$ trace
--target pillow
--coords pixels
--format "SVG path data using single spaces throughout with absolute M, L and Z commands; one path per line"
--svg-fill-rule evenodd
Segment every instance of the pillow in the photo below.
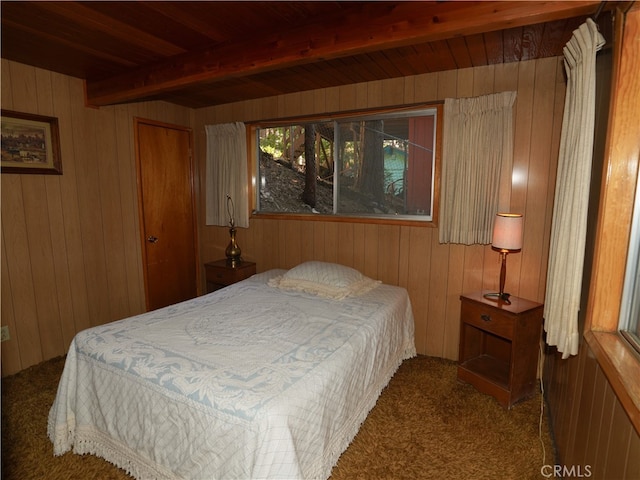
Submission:
M 366 293 L 377 286 L 382 282 L 368 278 L 355 269 L 341 265 L 332 263 L 315 261 L 307 261 L 289 270 L 283 275 L 269 280 L 269 285 L 283 289 L 301 291 L 329 298 L 340 299 Z

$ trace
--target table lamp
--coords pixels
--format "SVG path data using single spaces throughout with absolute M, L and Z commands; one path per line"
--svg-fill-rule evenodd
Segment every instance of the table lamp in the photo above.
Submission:
M 225 251 L 227 259 L 227 264 L 233 267 L 239 266 L 242 262 L 241 255 L 241 250 L 236 241 L 236 232 L 234 214 L 234 205 L 231 196 L 227 194 L 227 209 L 229 216 L 229 229 L 230 241 Z
M 521 214 L 509 213 L 498 213 L 494 221 L 494 225 L 492 241 L 492 248 L 500 253 L 501 259 L 501 264 L 499 292 L 495 293 L 488 293 L 483 296 L 487 299 L 501 301 L 507 304 L 511 303 L 509 299 L 510 294 L 504 292 L 504 288 L 506 276 L 506 261 L 508 253 L 515 253 L 521 250 L 522 246 L 523 228 L 523 217 Z

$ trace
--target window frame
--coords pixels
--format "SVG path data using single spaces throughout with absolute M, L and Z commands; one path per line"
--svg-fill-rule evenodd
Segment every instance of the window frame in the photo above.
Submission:
M 621 308 L 618 328 L 621 334 L 635 351 L 640 355 L 640 176 L 638 176 L 636 188 L 635 199 L 631 221 L 631 227 L 626 269 L 622 295 Z
M 437 228 L 438 224 L 440 193 L 443 121 L 443 101 L 381 108 L 346 111 L 315 115 L 272 119 L 253 122 L 247 122 L 247 141 L 248 163 L 250 183 L 250 198 L 251 218 L 286 220 L 298 220 L 336 222 L 365 223 L 370 224 L 420 226 Z M 431 220 L 413 219 L 408 216 L 396 217 L 392 215 L 385 215 L 329 214 L 262 212 L 256 211 L 258 195 L 258 148 L 256 130 L 285 124 L 339 121 L 354 118 L 396 113 L 400 114 L 416 110 L 426 110 L 435 109 L 436 113 L 433 184 L 432 189 L 432 211 Z
M 640 8 L 636 7 L 625 14 L 616 10 L 612 93 L 610 106 L 602 185 L 596 235 L 596 242 L 584 333 L 584 337 L 611 386 L 622 407 L 627 414 L 636 431 L 640 433 L 640 390 L 636 379 L 640 377 L 640 358 L 618 330 L 627 255 L 629 249 L 630 227 L 638 175 L 637 154 L 638 149 L 636 105 L 640 99 L 639 91 L 631 86 L 637 78 L 629 74 L 640 50 L 638 43 L 633 41 L 633 33 L 640 25 Z M 628 21 L 632 23 L 629 33 L 625 33 Z

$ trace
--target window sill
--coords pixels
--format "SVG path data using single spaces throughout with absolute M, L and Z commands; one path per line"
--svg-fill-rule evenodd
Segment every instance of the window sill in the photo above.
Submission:
M 316 214 L 294 213 L 274 213 L 257 212 L 253 211 L 250 218 L 261 219 L 284 220 L 313 221 L 352 223 L 362 223 L 382 225 L 395 225 L 424 227 L 437 228 L 437 224 L 435 220 L 423 220 L 397 219 L 392 216 L 386 217 L 366 216 L 328 215 Z
M 640 432 L 640 381 L 640 359 L 629 347 L 626 342 L 618 333 L 590 331 L 585 334 L 586 340 L 612 387 L 623 408 L 629 417 L 637 432 Z

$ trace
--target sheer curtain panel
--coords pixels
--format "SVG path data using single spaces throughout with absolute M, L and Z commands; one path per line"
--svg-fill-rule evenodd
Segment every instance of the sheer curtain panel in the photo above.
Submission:
M 234 207 L 233 213 L 236 227 L 249 227 L 248 200 L 248 183 L 247 162 L 246 129 L 242 122 L 228 124 L 210 125 L 205 126 L 207 142 L 206 159 L 206 225 L 228 226 L 229 222 L 229 215 L 227 207 L 227 194 L 231 197 Z
M 499 190 L 502 175 L 511 175 L 513 152 L 513 106 L 516 96 L 514 91 L 471 98 L 445 99 L 444 110 L 442 176 L 441 185 L 439 237 L 440 243 L 475 244 L 490 244 L 494 217 L 499 209 Z
M 546 340 L 549 345 L 555 345 L 564 358 L 577 354 L 579 344 L 578 321 L 586 235 L 587 213 L 591 172 L 595 114 L 596 53 L 605 43 L 593 20 L 589 19 L 575 31 L 564 49 L 564 62 L 567 75 L 567 88 L 559 154 L 549 257 L 544 311 Z

